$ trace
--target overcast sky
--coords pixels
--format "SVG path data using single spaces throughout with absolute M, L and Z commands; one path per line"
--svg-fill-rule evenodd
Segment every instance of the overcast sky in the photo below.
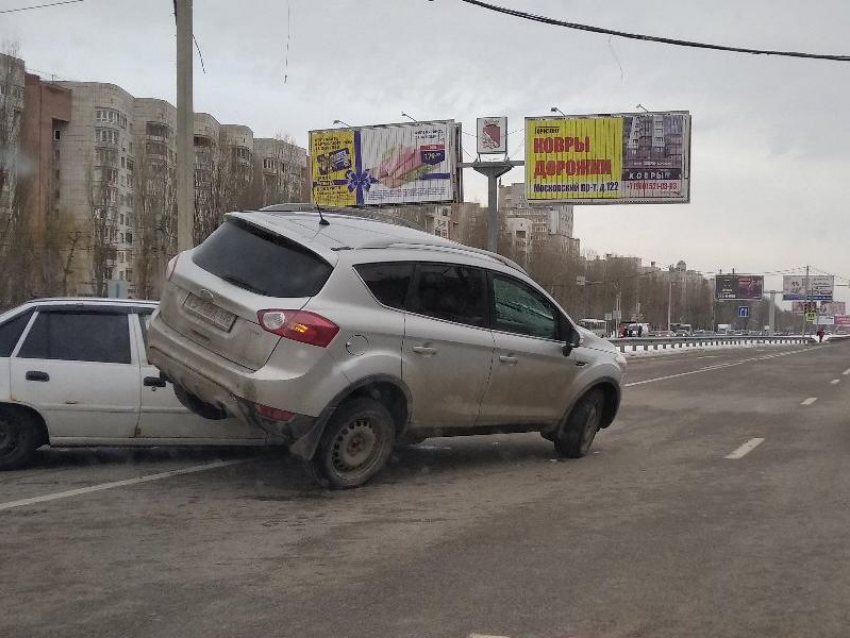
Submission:
M 639 256 L 665 264 L 685 258 L 689 267 L 704 271 L 772 272 L 810 264 L 849 278 L 847 194 L 850 189 L 850 63 L 810 61 L 686 49 L 572 31 L 498 15 L 452 0 L 195 0 L 195 30 L 208 72 L 202 75 L 196 55 L 195 109 L 213 113 L 221 122 L 246 123 L 261 137 L 285 131 L 306 147 L 308 130 L 329 127 L 336 118 L 357 125 L 400 121 L 402 110 L 419 119 L 456 119 L 471 133 L 478 115 L 508 115 L 510 130 L 522 128 L 524 116 L 546 115 L 553 104 L 570 114 L 633 111 L 639 102 L 651 110 L 684 109 L 693 113 L 692 203 L 683 205 L 577 206 L 575 229 L 584 249 Z M 0 16 L 0 38 L 17 42 L 30 70 L 69 79 L 117 83 L 135 95 L 175 99 L 173 0 L 87 0 L 83 3 Z M 498 4 L 563 19 L 626 31 L 749 47 L 849 54 L 850 3 L 845 0 L 818 0 L 804 5 L 791 0 L 612 1 L 593 3 L 564 0 L 492 0 Z M 469 170 L 465 178 L 466 201 L 486 201 L 485 181 Z M 288 81 L 283 83 L 288 9 L 292 12 Z M 508 138 L 513 159 L 522 159 L 522 131 Z M 47 0 L 0 0 L 0 10 Z M 523 182 L 523 171 L 516 169 L 503 179 Z M 767 288 L 780 285 L 779 279 L 768 277 Z M 474 139 L 464 138 L 474 152 Z

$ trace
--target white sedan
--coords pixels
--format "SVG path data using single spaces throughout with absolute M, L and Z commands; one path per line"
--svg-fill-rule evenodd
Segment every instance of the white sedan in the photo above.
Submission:
M 73 446 L 246 445 L 257 446 L 271 443 L 263 430 L 234 419 L 208 420 L 192 414 L 178 400 L 172 387 L 146 359 L 146 325 L 157 303 L 134 300 L 71 298 L 32 301 L 0 315 L 0 470 L 14 469 L 26 465 L 40 446 L 68 447 Z

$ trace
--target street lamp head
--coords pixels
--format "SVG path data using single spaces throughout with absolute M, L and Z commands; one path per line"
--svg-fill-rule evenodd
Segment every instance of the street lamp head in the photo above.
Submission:
M 562 116 L 567 117 L 565 113 L 556 106 L 552 106 L 554 107 L 551 107 L 551 112 L 560 114 Z
M 401 116 L 409 119 L 414 122 L 418 122 L 418 120 L 417 120 L 405 112 L 403 112 L 402 111 Z
M 351 125 L 341 120 L 337 119 L 333 121 L 333 125 L 343 125 L 349 128 L 353 128 Z

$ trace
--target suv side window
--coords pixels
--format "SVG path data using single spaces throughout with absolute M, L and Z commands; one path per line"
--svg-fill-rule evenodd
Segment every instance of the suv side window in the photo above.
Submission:
M 494 319 L 494 329 L 517 334 L 556 340 L 559 334 L 559 314 L 548 300 L 525 284 L 514 279 L 494 274 L 492 278 L 495 310 Z
M 414 312 L 439 319 L 476 326 L 483 326 L 487 325 L 486 278 L 484 271 L 480 269 L 448 264 L 419 264 L 417 268 L 416 287 L 411 309 Z
M 413 263 L 376 263 L 356 266 L 356 270 L 374 296 L 383 304 L 393 308 L 404 309 L 407 296 L 413 276 Z
M 131 356 L 128 319 L 126 314 L 115 314 L 88 312 L 39 312 L 33 325 L 17 356 L 24 358 L 31 358 L 125 364 L 131 363 Z
M 33 310 L 30 310 L 4 323 L 0 328 L 0 357 L 9 357 L 14 349 L 32 315 Z

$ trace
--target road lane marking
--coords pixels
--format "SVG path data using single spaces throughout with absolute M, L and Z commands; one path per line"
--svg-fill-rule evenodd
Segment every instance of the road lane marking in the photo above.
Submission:
M 507 638 L 509 637 L 501 636 L 486 635 L 482 634 L 473 633 L 468 635 L 468 638 Z
M 850 375 L 850 369 L 846 369 L 842 374 L 845 376 L 846 376 Z
M 729 454 L 724 458 L 728 459 L 739 459 L 743 457 L 760 445 L 766 439 L 757 437 L 751 439 Z
M 164 479 L 176 476 L 231 466 L 246 462 L 253 459 L 235 459 L 237 460 L 217 461 L 202 465 L 153 474 L 117 481 L 106 483 L 24 499 L 4 503 L 0 503 L 0 511 L 57 500 L 122 487 L 130 486 Z
M 817 401 L 817 397 L 810 397 L 801 402 L 801 405 L 806 406 L 810 405 Z
M 766 360 L 778 357 L 786 356 L 799 353 L 810 352 L 812 351 L 807 349 L 768 355 L 760 357 L 753 357 L 733 362 L 705 367 L 693 370 L 636 382 L 626 383 L 624 387 L 630 387 L 637 386 L 678 378 L 695 374 L 743 365 L 747 363 Z
M 833 379 L 830 383 L 833 385 L 837 385 L 836 384 L 840 383 L 840 379 L 836 378 L 837 379 Z

